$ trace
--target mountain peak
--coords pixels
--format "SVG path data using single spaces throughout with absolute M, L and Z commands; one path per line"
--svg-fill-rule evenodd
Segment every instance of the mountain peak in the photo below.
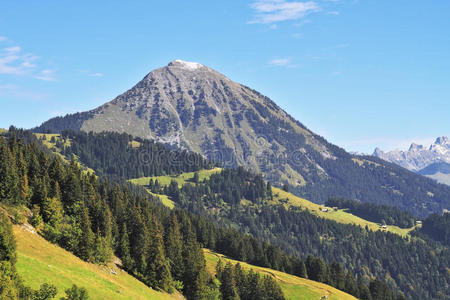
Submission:
M 195 62 L 191 62 L 185 61 L 179 59 L 175 59 L 177 60 L 174 60 L 167 65 L 170 67 L 177 67 L 192 71 L 195 70 L 205 67 L 205 66 L 199 63 Z
M 416 144 L 417 143 L 412 143 L 410 146 L 409 151 L 416 151 L 423 150 L 426 148 L 422 145 Z
M 383 150 L 382 150 L 378 147 L 376 147 L 373 154 L 375 156 L 379 156 L 384 154 Z
M 441 145 L 445 145 L 450 144 L 450 140 L 449 138 L 445 136 L 441 136 L 436 139 L 435 144 Z

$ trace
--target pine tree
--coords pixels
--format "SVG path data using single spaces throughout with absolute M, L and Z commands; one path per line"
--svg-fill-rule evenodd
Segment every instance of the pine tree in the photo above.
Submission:
M 223 269 L 222 273 L 220 274 L 219 279 L 221 281 L 220 290 L 222 297 L 223 300 L 238 300 L 239 296 L 237 291 L 232 264 L 228 262 Z
M 11 204 L 17 204 L 19 197 L 19 181 L 17 175 L 17 170 L 14 158 L 9 148 L 3 141 L 3 139 L 0 139 L 0 194 L 0 198 Z
M 173 211 L 170 216 L 169 223 L 165 232 L 165 242 L 166 256 L 169 261 L 171 272 L 174 280 L 178 281 L 182 281 L 184 273 L 183 252 L 183 241 L 177 216 Z
M 94 248 L 95 236 L 91 228 L 91 223 L 88 210 L 82 202 L 81 210 L 81 214 L 79 220 L 81 230 L 81 234 L 79 242 L 78 251 L 78 256 L 86 261 L 92 261 L 94 252 Z
M 161 229 L 159 223 L 154 216 L 149 227 L 150 233 L 150 242 L 149 246 L 147 250 L 147 267 L 144 275 L 146 279 L 146 283 L 150 286 L 154 288 L 158 288 L 167 291 L 172 291 L 172 280 L 168 262 L 165 257 L 163 239 Z
M 118 250 L 119 254 L 120 259 L 121 257 L 123 267 L 127 270 L 131 270 L 133 267 L 133 262 L 130 254 L 130 250 L 128 232 L 127 228 L 126 223 L 123 223 L 123 225 L 121 231 L 119 246 Z
M 206 270 L 206 264 L 203 251 L 196 239 L 195 233 L 193 231 L 189 220 L 187 220 L 185 231 L 186 231 L 185 238 L 185 242 L 183 250 L 183 256 L 184 260 L 183 293 L 188 300 L 195 299 L 204 299 L 208 277 Z

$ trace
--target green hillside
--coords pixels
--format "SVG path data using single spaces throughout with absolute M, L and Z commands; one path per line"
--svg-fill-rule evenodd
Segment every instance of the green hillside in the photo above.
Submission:
M 64 291 L 69 288 L 74 284 L 86 288 L 91 299 L 182 299 L 183 297 L 179 295 L 171 295 L 153 290 L 124 271 L 120 270 L 113 264 L 102 266 L 85 262 L 72 254 L 55 245 L 50 243 L 38 235 L 18 226 L 14 226 L 14 232 L 17 245 L 18 261 L 16 265 L 18 272 L 24 280 L 26 285 L 36 289 L 42 284 L 46 282 L 51 283 L 57 287 L 58 291 L 57 300 L 64 295 Z
M 164 176 L 144 177 L 128 180 L 133 184 L 145 186 L 149 183 L 150 179 L 158 180 L 159 184 L 164 185 L 169 185 L 172 180 L 177 182 L 180 187 L 184 184 L 192 182 L 192 178 L 194 177 L 195 172 L 185 172 L 187 173 L 182 173 L 176 176 Z M 222 168 L 214 168 L 209 170 L 202 170 L 197 172 L 199 177 L 199 181 L 210 178 L 211 174 L 220 172 Z
M 339 223 L 348 224 L 354 224 L 365 228 L 366 226 L 373 231 L 379 230 L 388 231 L 403 236 L 407 236 L 409 232 L 415 228 L 415 227 L 404 229 L 397 226 L 388 226 L 385 230 L 379 224 L 366 220 L 340 209 L 335 211 L 330 209 L 326 212 L 320 210 L 326 207 L 312 202 L 275 187 L 271 187 L 274 197 L 272 204 L 282 204 L 287 208 L 291 206 L 299 207 L 312 213 L 322 218 L 333 220 Z M 180 187 L 186 183 L 191 183 L 195 172 L 189 172 L 187 173 L 183 173 L 177 176 L 165 176 L 145 177 L 128 180 L 134 184 L 144 186 L 148 185 L 150 179 L 157 180 L 162 185 L 169 185 L 172 180 L 178 183 Z M 202 170 L 198 172 L 199 180 L 207 179 L 214 173 L 220 172 L 221 168 L 216 168 L 209 170 Z M 174 204 L 166 195 L 151 194 L 158 196 L 163 204 L 169 207 L 173 208 Z
M 206 249 L 204 250 L 208 273 L 215 274 L 215 270 L 217 263 L 220 259 L 226 262 L 230 261 L 233 265 L 239 262 L 244 269 L 248 270 L 250 269 L 263 275 L 268 275 L 274 277 L 280 285 L 286 298 L 289 299 L 322 299 L 339 300 L 356 299 L 356 298 L 332 287 L 325 284 L 313 281 L 303 278 L 266 268 L 254 266 L 249 264 L 230 259 Z

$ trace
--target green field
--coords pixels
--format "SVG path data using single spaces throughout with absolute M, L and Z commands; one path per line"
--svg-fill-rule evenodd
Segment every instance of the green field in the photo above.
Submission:
M 281 272 L 266 268 L 258 267 L 241 262 L 239 262 L 244 269 L 251 269 L 261 274 L 272 276 L 278 281 L 287 299 L 326 299 L 337 300 L 356 299 L 356 298 L 325 284 L 298 277 Z M 233 264 L 239 263 L 237 261 L 227 258 L 222 255 L 213 252 L 205 248 L 204 252 L 207 265 L 207 269 L 210 274 L 214 275 L 216 266 L 220 257 L 225 263 L 229 261 Z
M 25 284 L 35 289 L 45 282 L 54 284 L 58 290 L 58 294 L 56 300 L 63 296 L 65 290 L 69 288 L 74 284 L 86 288 L 91 299 L 183 299 L 179 294 L 170 295 L 152 290 L 136 279 L 118 268 L 113 263 L 106 266 L 101 266 L 85 262 L 68 252 L 57 246 L 50 243 L 38 235 L 30 232 L 19 226 L 14 226 L 14 232 L 17 244 L 18 261 L 16 265 L 18 272 L 24 280 Z
M 169 175 L 165 176 L 143 177 L 129 180 L 131 183 L 146 187 L 149 183 L 150 179 L 158 180 L 159 184 L 164 185 L 169 185 L 172 180 L 176 181 L 179 187 L 186 183 L 192 183 L 191 179 L 193 178 L 195 172 L 189 172 L 174 176 Z M 154 194 L 148 189 L 146 189 L 148 193 L 159 198 L 162 204 L 172 209 L 174 208 L 175 204 L 167 195 Z M 220 172 L 221 168 L 214 168 L 214 169 L 198 171 L 200 182 L 204 179 L 208 179 L 212 174 Z
M 327 212 L 320 211 L 325 206 L 316 204 L 287 192 L 284 191 L 278 188 L 273 187 L 272 190 L 274 197 L 274 203 L 277 204 L 283 203 L 286 207 L 293 206 L 298 207 L 309 210 L 312 213 L 320 217 L 327 219 L 333 220 L 339 223 L 349 224 L 353 224 L 358 225 L 362 227 L 367 227 L 374 231 L 379 230 L 383 230 L 387 231 L 403 236 L 407 236 L 411 230 L 413 230 L 415 227 L 404 229 L 397 226 L 393 226 L 391 225 L 387 226 L 387 229 L 382 229 L 380 225 L 376 223 L 366 220 L 347 212 L 344 210 L 339 210 L 335 211 L 331 209 Z M 288 200 L 286 203 L 286 198 Z
M 172 180 L 176 181 L 180 187 L 186 183 L 190 183 L 194 176 L 195 172 L 186 172 L 179 175 L 153 176 L 155 177 L 144 177 L 133 179 L 128 180 L 134 184 L 144 186 L 149 184 L 150 179 L 157 180 L 160 185 L 169 185 Z M 199 181 L 201 181 L 204 179 L 208 179 L 212 174 L 221 172 L 221 168 L 214 168 L 209 170 L 204 170 L 198 171 Z

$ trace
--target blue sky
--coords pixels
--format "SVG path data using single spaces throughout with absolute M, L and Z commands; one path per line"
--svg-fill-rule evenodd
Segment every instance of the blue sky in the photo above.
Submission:
M 30 128 L 54 116 L 95 108 L 130 88 L 149 72 L 175 59 L 200 62 L 223 73 L 233 80 L 249 86 L 265 94 L 301 122 L 330 141 L 351 151 L 372 152 L 376 145 L 386 150 L 407 147 L 411 141 L 430 143 L 435 137 L 450 134 L 450 1 L 380 0 L 334 0 L 288 1 L 283 0 L 229 1 L 169 0 L 161 1 L 1 1 L 0 9 L 0 127 L 16 126 Z

